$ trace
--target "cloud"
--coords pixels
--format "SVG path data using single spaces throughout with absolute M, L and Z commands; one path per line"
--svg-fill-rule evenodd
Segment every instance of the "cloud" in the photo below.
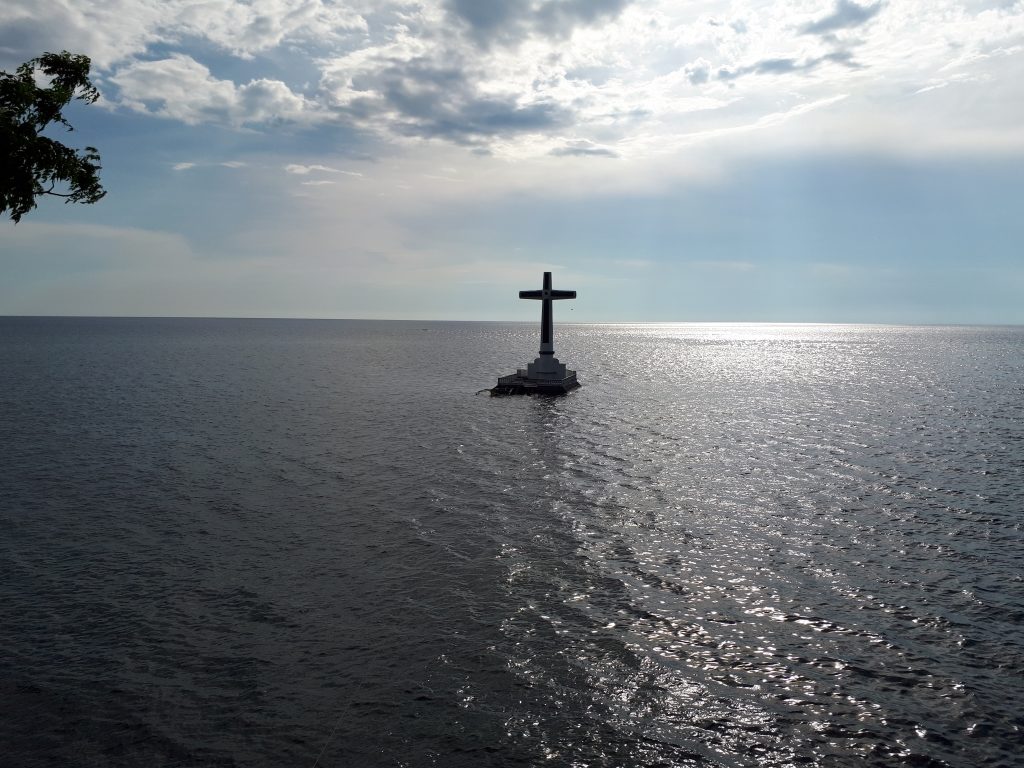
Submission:
M 564 146 L 562 146 L 551 150 L 549 154 L 560 157 L 572 156 L 579 157 L 609 157 L 613 158 L 618 157 L 617 153 L 605 147 L 602 147 L 586 140 L 568 141 Z
M 258 79 L 237 88 L 238 102 L 238 110 L 234 119 L 241 123 L 256 123 L 272 121 L 301 119 L 306 111 L 305 97 L 294 93 L 280 80 Z
M 857 69 L 861 67 L 853 58 L 852 54 L 847 51 L 837 51 L 820 56 L 800 60 L 789 58 L 765 59 L 750 65 L 743 66 L 733 69 L 723 68 L 718 71 L 717 78 L 725 81 L 734 80 L 747 74 L 770 75 L 781 75 L 795 73 L 807 73 L 825 64 L 832 63 L 840 64 L 852 69 Z
M 334 169 L 321 165 L 309 165 L 289 164 L 285 166 L 285 171 L 293 174 L 304 175 L 314 171 L 322 171 L 333 172 Z
M 308 115 L 304 98 L 291 92 L 284 83 L 260 78 L 240 87 L 231 81 L 215 79 L 204 65 L 183 54 L 176 54 L 167 59 L 137 62 L 125 67 L 109 78 L 119 89 L 119 104 L 132 110 L 161 117 L 179 120 L 187 124 L 210 122 L 238 125 L 302 119 Z
M 551 98 L 528 96 L 483 87 L 485 75 L 475 70 L 474 65 L 461 60 L 437 61 L 425 56 L 406 58 L 394 55 L 336 61 L 321 85 L 331 93 L 336 108 L 350 119 L 367 127 L 378 127 L 401 136 L 444 139 L 462 145 L 478 145 L 493 137 L 542 132 L 569 124 L 573 116 L 570 109 Z
M 758 74 L 782 74 L 792 72 L 799 70 L 805 70 L 817 65 L 817 59 L 805 64 L 798 64 L 794 59 L 779 58 L 781 59 L 768 59 L 760 61 L 750 67 L 744 68 L 739 71 L 752 71 Z
M 865 24 L 878 14 L 882 7 L 882 2 L 877 2 L 872 5 L 862 6 L 848 0 L 837 0 L 836 6 L 832 13 L 814 22 L 805 25 L 799 30 L 803 34 L 816 34 L 821 35 L 830 34 L 837 31 L 861 26 Z
M 316 128 L 316 142 L 338 137 L 377 158 L 422 142 L 452 144 L 474 153 L 510 159 L 589 153 L 585 145 L 564 144 L 565 135 L 633 158 L 665 152 L 686 137 L 747 124 L 799 102 L 814 102 L 838 93 L 866 94 L 869 80 L 856 74 L 870 64 L 875 90 L 869 103 L 893 108 L 916 89 L 934 86 L 968 68 L 979 89 L 1013 81 L 1019 56 L 994 52 L 1017 50 L 1024 36 L 1024 12 L 1019 3 L 990 5 L 941 0 L 928 4 L 885 4 L 879 0 L 828 0 L 820 14 L 804 15 L 803 5 L 706 2 L 697 8 L 664 0 L 361 0 L 262 0 L 258 4 L 231 0 L 86 0 L 10 0 L 0 4 L 0 59 L 64 47 L 93 56 L 95 77 L 108 105 L 193 125 L 205 123 L 262 132 L 284 123 Z M 1011 124 L 1015 109 L 1006 99 L 971 118 L 980 126 Z M 839 42 L 835 35 L 856 28 L 858 40 Z M 739 81 L 761 75 L 757 93 Z M 315 156 L 303 148 L 305 162 L 315 163 Z
M 710 62 L 702 57 L 686 65 L 683 70 L 686 77 L 692 85 L 701 85 L 709 81 L 712 66 Z
M 569 37 L 577 27 L 595 26 L 614 20 L 633 0 L 510 0 L 446 0 L 445 8 L 450 18 L 479 45 L 487 47 L 493 44 L 517 44 L 533 34 L 561 39 Z
M 633 0 L 551 0 L 540 5 L 537 10 L 538 30 L 557 37 L 568 37 L 577 26 L 593 26 L 613 21 Z
M 484 45 L 494 42 L 506 43 L 519 41 L 529 32 L 525 19 L 532 12 L 529 0 L 447 0 L 446 9 L 454 21 L 468 31 L 472 38 L 477 42 Z
M 308 165 L 294 164 L 288 164 L 283 168 L 288 173 L 300 175 L 306 175 L 312 172 L 320 172 L 338 174 L 342 174 L 355 177 L 362 177 L 363 173 L 343 170 L 319 164 Z
M 914 95 L 922 94 L 927 92 L 941 89 L 949 86 L 951 81 L 943 81 L 925 86 L 918 89 L 913 92 Z
M 0 56 L 19 62 L 38 55 L 43 51 L 66 49 L 90 55 L 96 65 L 104 68 L 143 53 L 153 44 L 176 45 L 187 39 L 207 41 L 215 47 L 241 57 L 249 57 L 292 41 L 327 43 L 344 39 L 348 34 L 366 32 L 367 23 L 364 17 L 351 7 L 354 3 L 333 3 L 328 0 L 261 0 L 257 3 L 233 2 L 229 0 L 161 0 L 157 2 L 139 2 L 135 0 L 90 0 L 86 2 L 68 2 L 64 0 L 6 0 L 0 6 Z
M 278 47 L 285 41 L 307 40 L 321 42 L 342 39 L 345 33 L 367 31 L 367 23 L 364 17 L 351 9 L 351 3 L 333 3 L 322 0 L 261 0 L 257 3 L 226 2 L 225 0 L 203 3 L 177 1 L 170 4 L 174 6 L 173 25 L 186 34 L 205 39 L 224 49 L 243 57 Z
M 192 169 L 202 164 L 191 161 L 175 163 L 172 167 L 172 170 L 177 171 L 182 171 Z M 216 165 L 227 168 L 234 169 L 245 167 L 247 163 L 240 161 L 225 161 L 216 163 Z M 204 163 L 201 165 L 210 165 L 210 163 Z
M 89 3 L 70 3 L 59 0 L 5 0 L 0 6 L 0 57 L 9 61 L 24 61 L 45 51 L 68 50 L 87 53 L 98 66 L 107 66 L 130 55 L 143 52 L 149 45 L 159 42 L 166 37 L 159 30 L 168 20 L 166 12 L 159 4 L 141 4 L 126 0 L 95 0 Z

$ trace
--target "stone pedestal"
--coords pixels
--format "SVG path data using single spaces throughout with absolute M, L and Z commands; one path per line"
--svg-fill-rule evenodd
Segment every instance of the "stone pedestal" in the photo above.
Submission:
M 497 385 L 489 390 L 492 395 L 515 395 L 522 394 L 555 395 L 565 394 L 580 386 L 574 370 L 568 370 L 562 364 L 563 376 L 533 377 L 529 376 L 528 370 L 520 369 L 514 374 L 499 378 Z
M 528 364 L 527 371 L 527 376 L 532 379 L 562 379 L 566 377 L 566 365 L 561 363 L 553 356 L 542 356 L 535 359 L 534 362 Z

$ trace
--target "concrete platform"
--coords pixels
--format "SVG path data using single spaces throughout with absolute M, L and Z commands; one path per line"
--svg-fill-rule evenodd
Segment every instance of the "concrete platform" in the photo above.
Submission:
M 499 378 L 496 386 L 489 390 L 492 396 L 515 395 L 539 395 L 552 396 L 563 395 L 580 386 L 576 376 L 576 371 L 568 370 L 563 378 L 532 378 L 527 375 L 527 371 L 520 369 L 517 373 Z

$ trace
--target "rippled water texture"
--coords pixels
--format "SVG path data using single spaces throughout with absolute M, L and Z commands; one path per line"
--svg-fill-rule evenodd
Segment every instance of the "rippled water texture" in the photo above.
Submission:
M 1024 745 L 1024 329 L 726 325 L 558 326 L 558 355 L 578 371 L 584 387 L 562 399 L 495 398 L 474 394 L 535 355 L 536 327 L 498 324 L 0 318 L 0 738 L 5 764 L 21 766 L 579 766 L 1020 766 Z

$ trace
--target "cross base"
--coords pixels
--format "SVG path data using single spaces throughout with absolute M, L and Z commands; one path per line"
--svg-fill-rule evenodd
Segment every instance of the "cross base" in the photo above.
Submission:
M 565 365 L 558 362 L 557 358 L 545 356 L 538 358 L 525 369 L 518 369 L 515 374 L 498 378 L 497 385 L 489 390 L 492 395 L 517 395 L 521 394 L 558 395 L 566 394 L 580 385 L 574 370 L 568 370 Z
M 567 369 L 565 364 L 560 363 L 558 359 L 551 354 L 543 354 L 527 365 L 527 377 L 532 380 L 540 380 L 563 379 L 567 377 Z

